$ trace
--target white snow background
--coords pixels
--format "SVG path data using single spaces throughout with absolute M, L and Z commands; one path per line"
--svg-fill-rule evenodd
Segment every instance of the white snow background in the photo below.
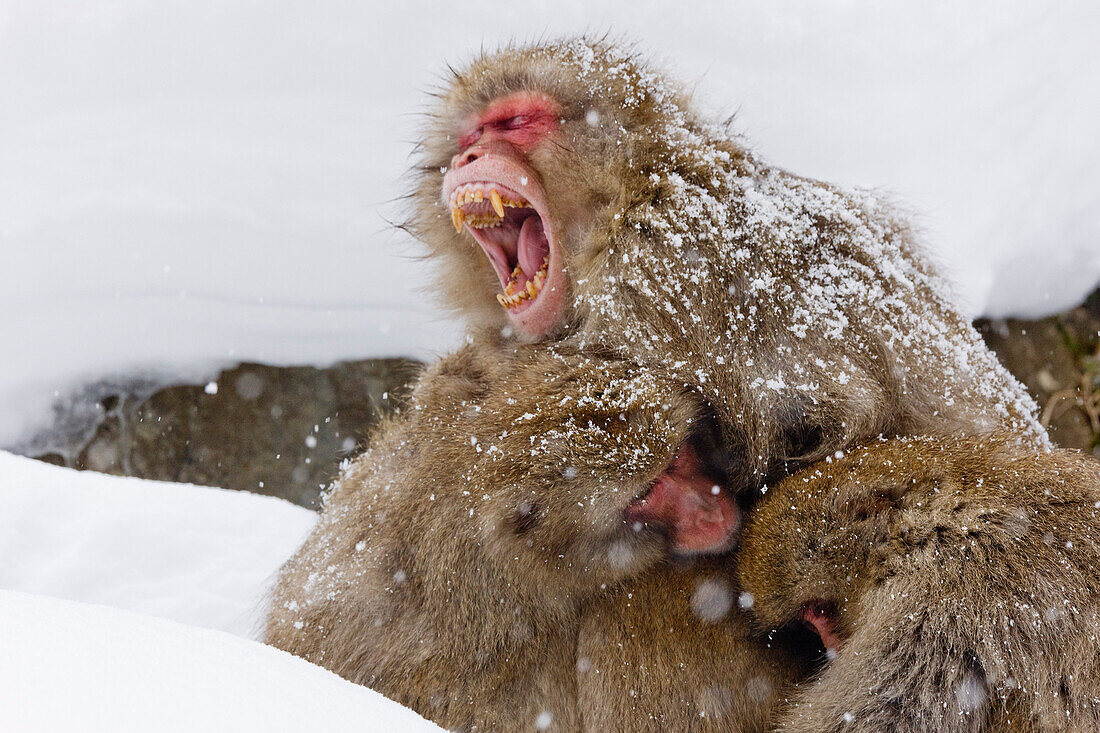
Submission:
M 457 342 L 456 326 L 433 307 L 416 245 L 393 228 L 421 112 L 447 61 L 460 65 L 483 47 L 589 30 L 637 40 L 641 49 L 695 87 L 701 103 L 723 114 L 738 113 L 737 126 L 770 160 L 795 171 L 836 182 L 886 188 L 919 213 L 929 241 L 956 276 L 971 313 L 1039 315 L 1075 304 L 1100 278 L 1100 3 L 1090 0 L 1035 3 L 1024 0 L 753 0 L 496 3 L 204 0 L 0 0 L 0 344 L 0 446 L 15 447 L 49 418 L 49 404 L 79 384 L 113 374 L 199 380 L 241 360 L 318 365 L 352 357 L 437 354 Z
M 258 2 L 250 0 L 0 0 L 0 344 L 0 446 L 16 447 L 49 421 L 52 402 L 87 382 L 105 378 L 202 379 L 241 360 L 316 365 L 369 356 L 430 356 L 456 344 L 457 326 L 432 305 L 415 244 L 393 229 L 418 119 L 445 60 L 457 64 L 508 39 L 530 40 L 587 30 L 633 39 L 660 64 L 696 86 L 699 102 L 721 113 L 738 113 L 737 126 L 771 161 L 795 171 L 845 184 L 883 187 L 919 213 L 926 238 L 959 283 L 958 291 L 972 314 L 1037 316 L 1073 305 L 1100 280 L 1100 3 L 1088 0 L 1043 4 L 1014 0 L 880 2 L 876 0 L 686 0 L 674 3 L 571 0 L 541 4 Z M 277 500 L 241 493 L 82 474 L 0 454 L 0 730 L 304 730 L 303 709 L 328 729 L 413 730 L 433 727 L 377 695 L 251 640 L 265 583 L 313 521 L 312 514 Z

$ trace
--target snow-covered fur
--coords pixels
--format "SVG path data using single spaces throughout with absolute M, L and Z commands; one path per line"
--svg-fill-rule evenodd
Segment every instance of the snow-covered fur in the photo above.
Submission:
M 1083 731 L 1100 729 L 1100 464 L 1074 451 L 1036 452 L 1011 436 L 984 438 L 907 438 L 873 443 L 835 461 L 818 463 L 774 487 L 750 516 L 739 555 L 741 578 L 754 597 L 754 610 L 764 630 L 784 626 L 813 606 L 840 643 L 840 651 L 785 715 L 784 731 L 863 733 L 873 731 Z
M 688 95 L 627 49 L 601 40 L 582 39 L 500 50 L 483 56 L 453 76 L 425 130 L 409 228 L 426 244 L 440 274 L 433 290 L 474 325 L 509 331 L 505 312 L 494 300 L 499 287 L 488 261 L 466 234 L 456 234 L 441 195 L 443 173 L 457 152 L 461 121 L 501 96 L 526 89 L 551 96 L 563 109 L 557 143 L 528 161 L 540 174 L 571 287 L 568 313 L 551 337 L 584 348 L 609 348 L 672 371 L 680 380 L 698 386 L 719 415 L 734 460 L 734 482 L 755 489 L 789 460 L 801 465 L 878 434 L 1014 431 L 1045 445 L 1046 435 L 1035 419 L 1035 405 L 973 330 L 922 253 L 910 225 L 874 192 L 846 189 L 790 174 L 761 161 L 724 125 L 710 123 L 695 111 Z M 590 216 L 557 220 L 580 203 Z
M 482 730 L 581 730 L 583 720 L 601 720 L 603 730 L 658 730 L 660 722 L 689 721 L 709 710 L 716 731 L 744 718 L 743 730 L 762 730 L 781 689 L 801 672 L 801 666 L 751 636 L 747 618 L 738 611 L 704 621 L 690 612 L 694 585 L 716 575 L 729 577 L 731 567 L 669 568 L 667 538 L 660 528 L 627 525 L 622 514 L 671 463 L 678 447 L 704 424 L 702 400 L 678 381 L 620 360 L 534 347 L 468 347 L 442 360 L 425 374 L 407 406 L 385 425 L 369 450 L 347 466 L 326 500 L 319 525 L 279 575 L 265 634 L 268 642 L 374 688 L 447 727 Z M 768 695 L 745 696 L 743 679 L 767 679 Z M 642 672 L 624 650 L 624 645 L 654 654 Z M 591 615 L 579 643 L 583 610 L 594 602 L 602 610 Z M 679 633 L 652 635 L 647 628 L 679 624 Z M 586 705 L 577 709 L 579 691 Z

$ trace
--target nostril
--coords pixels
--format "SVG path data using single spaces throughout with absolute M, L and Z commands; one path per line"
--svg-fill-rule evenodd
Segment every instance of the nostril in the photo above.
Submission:
M 481 153 L 476 149 L 471 149 L 458 154 L 452 159 L 452 168 L 459 168 L 476 160 L 481 157 Z

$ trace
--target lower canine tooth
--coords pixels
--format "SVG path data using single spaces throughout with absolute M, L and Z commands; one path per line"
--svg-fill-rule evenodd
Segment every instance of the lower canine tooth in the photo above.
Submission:
M 526 291 L 532 298 L 536 296 L 537 292 L 532 281 L 529 280 L 526 285 Z
M 508 303 L 504 295 L 500 294 L 496 294 L 496 298 L 498 302 L 501 306 L 507 307 Z

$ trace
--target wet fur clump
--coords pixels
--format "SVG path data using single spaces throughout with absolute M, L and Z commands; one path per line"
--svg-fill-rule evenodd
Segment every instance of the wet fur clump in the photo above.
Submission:
M 780 731 L 1085 731 L 1100 727 L 1100 464 L 1073 451 L 1041 452 L 1003 435 L 985 438 L 912 438 L 872 443 L 837 460 L 815 464 L 774 487 L 749 516 L 739 557 L 739 576 L 754 598 L 753 612 L 762 630 L 781 628 L 797 620 L 806 608 L 822 609 L 842 644 L 819 678 L 794 700 Z

